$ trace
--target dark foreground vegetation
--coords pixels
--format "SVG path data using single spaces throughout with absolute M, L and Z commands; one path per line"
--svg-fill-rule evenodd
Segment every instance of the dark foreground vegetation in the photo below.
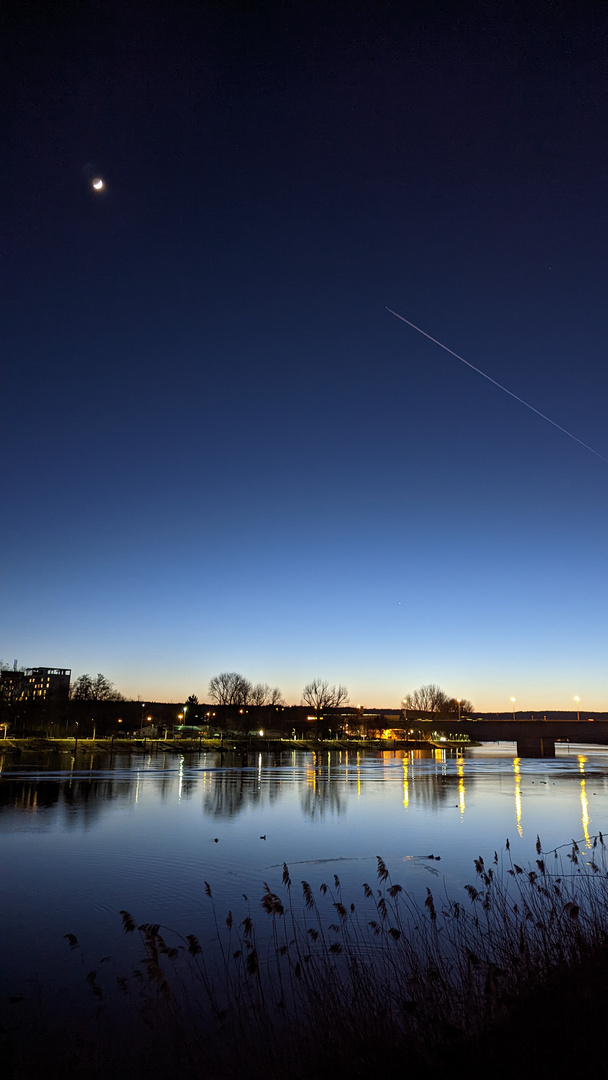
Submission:
M 494 1077 L 537 1076 L 540 1068 L 561 1076 L 582 1066 L 606 1075 L 603 1031 L 608 990 L 608 878 L 603 835 L 547 853 L 537 840 L 535 861 L 525 869 L 512 861 L 508 846 L 488 864 L 477 858 L 473 878 L 460 901 L 428 892 L 421 907 L 392 878 L 382 858 L 377 859 L 377 881 L 363 884 L 361 900 L 346 901 L 336 875 L 314 895 L 308 882 L 293 882 L 285 864 L 279 894 L 265 885 L 263 893 L 243 920 L 215 911 L 212 887 L 205 882 L 205 900 L 214 915 L 214 940 L 206 944 L 155 924 L 137 924 L 134 914 L 122 911 L 126 954 L 89 962 L 74 935 L 65 934 L 82 984 L 79 1003 L 61 1023 L 50 1023 L 52 1001 L 13 1001 L 6 1006 L 0 1043 L 5 1076 L 20 1080 L 35 1076 L 165 1078 L 224 1080 L 243 1074 L 256 1080 L 287 1076 L 291 1080 L 372 1077 L 388 1069 L 420 1077 L 464 1075 L 475 1069 L 490 1069 Z

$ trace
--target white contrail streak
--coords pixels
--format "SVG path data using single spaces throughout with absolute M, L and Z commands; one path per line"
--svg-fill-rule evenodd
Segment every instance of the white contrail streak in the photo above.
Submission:
M 386 306 L 386 310 L 457 359 L 537 415 L 596 456 L 608 464 L 608 459 L 602 455 L 582 440 L 537 409 L 532 405 L 514 393 L 448 347 L 396 312 Z

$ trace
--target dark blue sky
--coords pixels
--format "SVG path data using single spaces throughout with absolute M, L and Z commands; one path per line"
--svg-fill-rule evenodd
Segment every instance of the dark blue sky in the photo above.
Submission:
M 389 314 L 389 305 L 608 457 L 606 425 L 606 113 L 606 5 L 470 3 L 84 3 L 9 3 L 5 17 L 8 93 L 3 160 L 3 257 L 6 371 L 1 395 L 5 474 L 1 655 L 7 660 L 107 673 L 127 695 L 178 700 L 193 691 L 204 699 L 209 677 L 228 668 L 281 687 L 291 702 L 316 675 L 348 684 L 352 701 L 389 706 L 428 680 L 485 708 L 567 708 L 576 693 L 583 708 L 605 709 L 607 465 Z M 103 193 L 90 188 L 95 175 L 105 178 Z

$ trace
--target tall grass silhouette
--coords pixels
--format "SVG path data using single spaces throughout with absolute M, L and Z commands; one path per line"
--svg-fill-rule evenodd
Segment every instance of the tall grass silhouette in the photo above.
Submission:
M 211 885 L 205 882 L 205 902 L 210 905 L 215 942 L 205 947 L 194 934 L 182 936 L 157 924 L 139 924 L 127 910 L 121 913 L 125 933 L 140 945 L 141 962 L 131 971 L 120 972 L 120 955 L 91 969 L 73 935 L 66 935 L 74 954 L 79 954 L 100 1036 L 95 1051 L 86 1040 L 79 1060 L 72 1041 L 73 1072 L 67 1056 L 60 1075 L 95 1075 L 91 1058 L 96 1052 L 114 1076 L 134 1076 L 134 1061 L 142 1067 L 141 1075 L 226 1078 L 245 1070 L 250 1077 L 362 1077 L 375 1069 L 407 1065 L 426 1077 L 441 1074 L 455 1054 L 474 1065 L 494 1032 L 515 1034 L 509 1024 L 519 1006 L 551 988 L 553 1006 L 576 971 L 608 952 L 608 877 L 603 835 L 545 853 L 538 838 L 535 858 L 526 868 L 513 861 L 508 840 L 500 856 L 475 859 L 472 880 L 459 900 L 428 891 L 420 904 L 395 881 L 383 859 L 377 856 L 376 880 L 364 883 L 358 901 L 345 900 L 338 875 L 315 891 L 307 881 L 293 883 L 286 863 L 276 892 L 265 882 L 255 918 L 251 911 L 241 920 L 217 914 Z M 28 1077 L 27 1049 L 13 1059 Z

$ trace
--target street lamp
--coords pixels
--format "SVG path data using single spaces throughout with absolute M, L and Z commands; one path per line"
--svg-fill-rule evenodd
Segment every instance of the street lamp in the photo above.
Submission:
M 574 696 L 574 699 L 576 703 L 577 715 L 577 723 L 580 719 L 580 711 L 579 707 L 580 697 L 578 696 Z
M 455 699 L 457 700 L 458 710 L 458 721 L 460 721 L 461 717 L 461 699 Z
M 515 702 L 516 700 L 514 696 L 510 698 L 512 705 L 513 720 L 515 721 Z

